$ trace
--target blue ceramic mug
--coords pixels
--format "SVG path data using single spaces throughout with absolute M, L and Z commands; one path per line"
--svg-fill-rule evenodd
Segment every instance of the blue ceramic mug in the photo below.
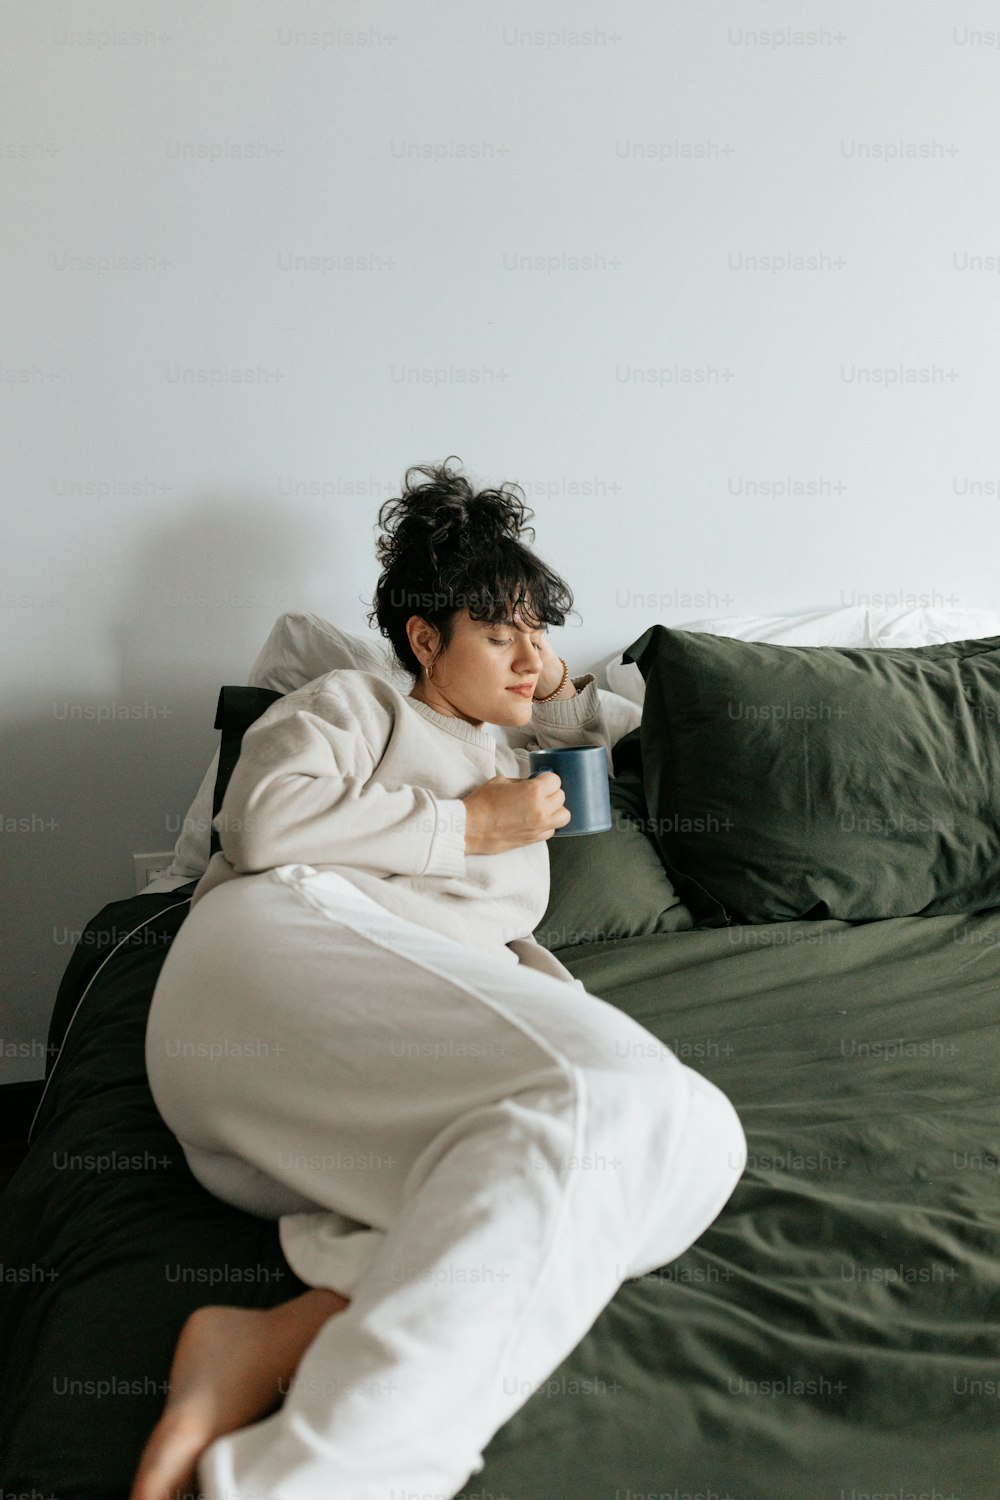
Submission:
M 555 829 L 553 837 L 583 835 L 609 830 L 613 824 L 608 781 L 607 755 L 603 744 L 530 750 L 527 752 L 531 766 L 530 779 L 545 771 L 553 771 L 560 777 L 566 808 L 571 814 L 570 822 Z

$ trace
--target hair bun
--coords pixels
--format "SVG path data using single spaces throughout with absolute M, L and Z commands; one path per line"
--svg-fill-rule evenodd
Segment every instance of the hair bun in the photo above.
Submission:
M 527 531 L 534 540 L 534 530 L 527 522 L 533 514 L 514 492 L 518 487 L 510 484 L 476 493 L 464 476 L 449 471 L 447 458 L 442 465 L 412 465 L 405 473 L 403 495 L 384 504 L 380 521 L 387 535 L 378 540 L 378 553 L 384 562 L 403 549 L 426 548 L 432 562 L 437 562 L 439 552 L 477 553 L 506 539 L 517 541 Z M 415 474 L 425 475 L 427 482 L 414 484 L 410 477 Z

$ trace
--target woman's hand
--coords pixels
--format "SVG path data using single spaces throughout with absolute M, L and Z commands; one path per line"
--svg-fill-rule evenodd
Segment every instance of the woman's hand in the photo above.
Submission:
M 556 690 L 562 678 L 563 672 L 563 663 L 550 644 L 547 634 L 542 634 L 539 640 L 539 653 L 541 664 L 540 673 L 534 689 L 533 700 L 545 697 Z M 564 691 L 559 696 L 567 698 L 575 696 L 576 690 L 570 678 L 567 677 Z
M 466 829 L 465 852 L 469 854 L 494 854 L 551 838 L 557 829 L 571 820 L 559 776 L 553 771 L 544 771 L 530 778 L 509 778 L 499 773 L 463 799 L 466 809 Z

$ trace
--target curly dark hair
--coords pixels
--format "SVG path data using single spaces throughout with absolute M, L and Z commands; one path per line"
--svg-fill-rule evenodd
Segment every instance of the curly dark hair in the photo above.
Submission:
M 415 464 L 406 470 L 402 495 L 383 502 L 377 523 L 384 531 L 375 548 L 382 568 L 368 618 L 391 643 L 396 657 L 406 671 L 418 677 L 422 667 L 410 645 L 405 624 L 414 613 L 439 630 L 442 641 L 437 656 L 451 643 L 456 616 L 467 606 L 471 619 L 496 623 L 516 617 L 532 630 L 544 625 L 562 626 L 573 605 L 573 595 L 567 584 L 518 539 L 523 532 L 536 533 L 527 523 L 534 514 L 515 493 L 521 487 L 510 483 L 476 492 L 464 476 L 448 468 L 452 454 L 440 464 Z M 424 475 L 426 481 L 414 483 L 413 475 Z

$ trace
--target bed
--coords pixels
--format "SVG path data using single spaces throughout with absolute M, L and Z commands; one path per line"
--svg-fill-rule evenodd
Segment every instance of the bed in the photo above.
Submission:
M 553 900 L 538 935 L 588 991 L 621 1008 L 727 1093 L 741 1115 L 750 1149 L 746 1172 L 719 1218 L 682 1257 L 654 1273 L 625 1281 L 575 1350 L 492 1440 L 464 1500 L 865 1500 L 984 1500 L 1000 1494 L 1000 1083 L 1000 898 L 977 909 L 863 918 L 814 915 L 765 920 L 717 891 L 721 921 L 699 880 L 678 870 L 678 847 L 641 822 L 657 796 L 649 765 L 654 716 L 648 705 L 614 751 L 615 804 L 624 814 L 610 855 L 636 874 L 624 936 L 619 912 L 597 922 L 582 840 L 553 841 Z M 0 1200 L 0 1254 L 4 1283 L 0 1354 L 7 1397 L 0 1422 L 4 1491 L 72 1500 L 125 1500 L 144 1443 L 163 1406 L 172 1351 L 183 1319 L 204 1302 L 266 1307 L 305 1290 L 283 1259 L 274 1224 L 230 1208 L 199 1187 L 155 1108 L 146 1083 L 142 1043 L 152 987 L 195 885 L 180 872 L 163 888 L 107 905 L 89 923 L 71 956 L 51 1015 L 48 1081 L 26 1155 Z M 622 888 L 602 859 L 598 883 Z

